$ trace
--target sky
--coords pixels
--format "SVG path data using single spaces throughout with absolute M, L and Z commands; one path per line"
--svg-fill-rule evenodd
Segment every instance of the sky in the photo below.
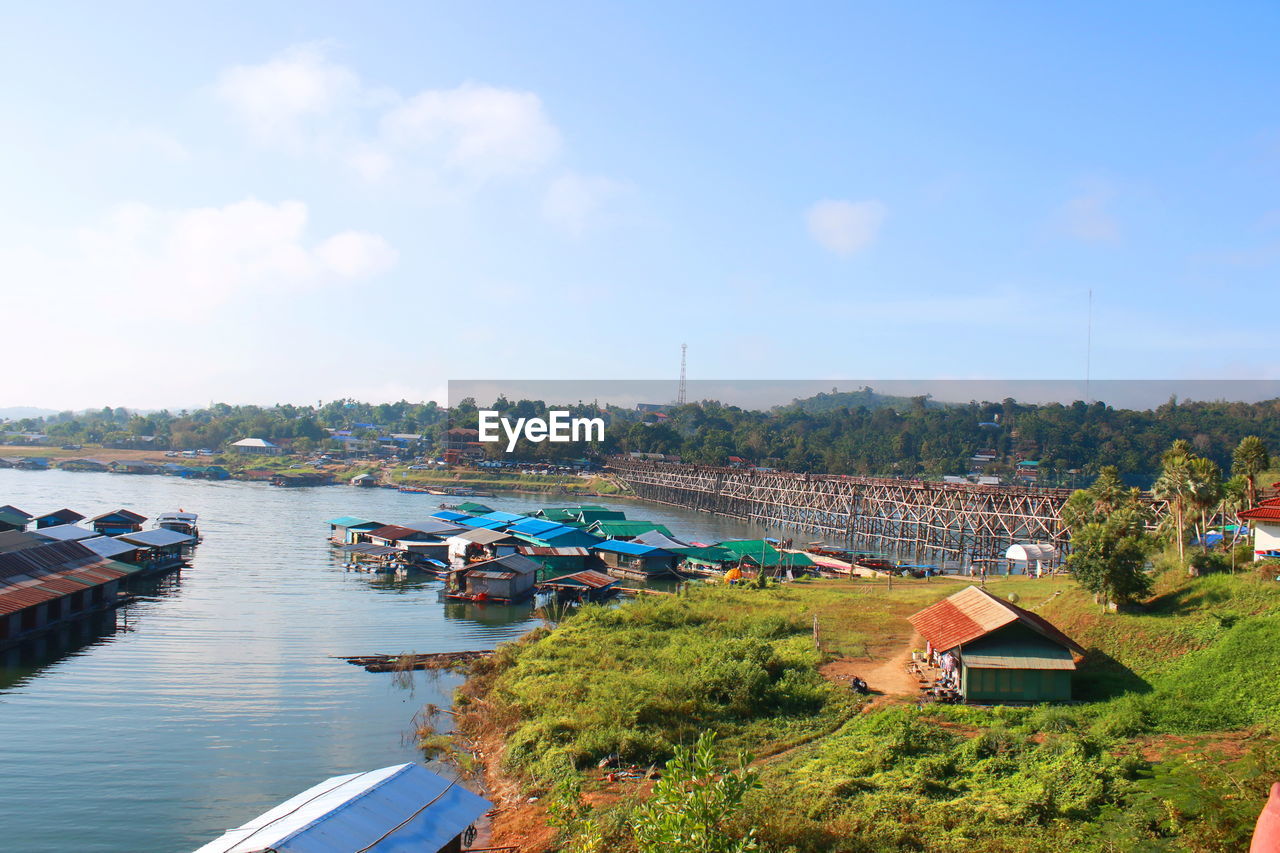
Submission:
M 444 399 L 451 379 L 675 379 L 686 342 L 690 379 L 1011 379 L 1280 378 L 1271 321 L 1280 264 L 1280 71 L 1274 50 L 1280 7 L 1273 3 L 1190 4 L 532 3 L 121 3 L 4 4 L 0 59 L 0 282 L 8 363 L 0 406 L 184 408 L 203 404 Z

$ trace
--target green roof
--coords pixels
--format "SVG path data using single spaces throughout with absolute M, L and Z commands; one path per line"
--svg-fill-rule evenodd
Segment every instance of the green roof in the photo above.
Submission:
M 725 548 L 714 546 L 703 546 L 675 547 L 667 549 L 684 557 L 690 562 L 699 564 L 714 565 L 736 562 L 739 558 L 735 553 Z
M 533 515 L 548 520 L 563 523 L 576 520 L 581 509 L 568 507 L 548 507 L 540 510 Z
M 14 526 L 21 527 L 29 523 L 30 519 L 19 513 L 9 510 L 0 510 L 0 522 Z
M 583 508 L 577 516 L 577 520 L 583 524 L 589 525 L 597 521 L 610 520 L 626 520 L 625 513 L 621 511 L 601 509 L 597 508 Z
M 674 538 L 672 533 L 663 525 L 651 522 L 634 520 L 601 520 L 590 526 L 589 530 L 602 536 L 613 539 L 635 537 L 655 529 L 666 536 Z
M 806 554 L 793 552 L 780 552 L 770 543 L 758 539 L 756 540 L 733 540 L 722 542 L 719 547 L 726 549 L 734 554 L 734 559 L 747 559 L 766 568 L 779 567 L 801 568 L 814 566 L 814 562 Z
M 364 526 L 375 527 L 383 526 L 382 523 L 352 516 L 344 516 L 338 518 L 332 519 L 327 522 L 329 525 L 347 528 L 364 527 Z
M 1052 644 L 1035 643 L 995 642 L 982 644 L 980 650 L 962 650 L 963 663 L 966 667 L 980 669 L 1055 670 L 1076 670 L 1076 665 L 1069 649 Z
M 455 509 L 462 512 L 475 515 L 481 515 L 491 513 L 495 511 L 491 507 L 475 502 L 464 502 L 457 505 Z

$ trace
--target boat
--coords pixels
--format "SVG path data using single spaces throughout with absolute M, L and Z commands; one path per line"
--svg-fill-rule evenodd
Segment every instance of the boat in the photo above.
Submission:
M 198 514 L 179 510 L 158 514 L 154 524 L 157 529 L 165 529 L 192 536 L 199 542 L 201 538 L 198 527 Z

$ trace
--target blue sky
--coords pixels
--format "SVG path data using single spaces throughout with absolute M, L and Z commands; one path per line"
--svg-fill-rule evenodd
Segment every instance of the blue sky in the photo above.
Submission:
M 1280 67 L 1273 58 L 1280 6 L 1258 5 L 956 4 L 339 4 L 226 3 L 203 9 L 137 3 L 10 5 L 0 37 L 0 273 L 10 325 L 4 405 L 157 407 L 232 402 L 442 398 L 449 378 L 650 378 L 677 374 L 680 342 L 686 341 L 691 378 L 1079 378 L 1085 370 L 1086 292 L 1094 290 L 1094 378 L 1280 378 L 1266 321 L 1280 267 Z

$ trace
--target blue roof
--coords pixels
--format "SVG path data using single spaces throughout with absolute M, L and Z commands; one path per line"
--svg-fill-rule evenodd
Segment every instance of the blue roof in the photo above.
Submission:
M 281 853 L 310 853 L 339 850 L 378 853 L 400 853 L 442 850 L 493 805 L 462 786 L 413 763 L 366 772 L 333 777 L 294 797 L 200 848 L 196 853 L 256 853 L 267 849 Z
M 474 518 L 468 514 L 449 510 L 442 510 L 432 514 L 432 517 L 448 521 L 459 521 Z
M 503 522 L 512 522 L 521 521 L 529 518 L 528 516 L 502 511 L 495 511 L 482 515 L 481 518 L 491 519 Z
M 492 519 L 468 517 L 466 518 L 455 519 L 457 524 L 471 528 L 479 528 L 494 529 L 504 527 L 506 523 L 502 521 Z
M 606 540 L 590 547 L 596 550 L 601 550 L 637 556 L 670 556 L 671 552 L 651 546 L 628 541 L 616 540 Z
M 510 530 L 535 536 L 546 532 L 560 528 L 565 528 L 566 526 L 558 523 L 541 519 L 528 518 L 511 525 Z

